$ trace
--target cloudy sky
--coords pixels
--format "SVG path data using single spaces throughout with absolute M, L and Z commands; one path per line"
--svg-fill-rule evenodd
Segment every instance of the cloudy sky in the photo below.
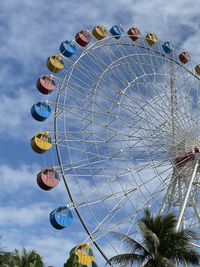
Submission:
M 88 0 L 83 1 L 79 0 L 70 1 L 66 0 L 0 0 L 0 65 L 0 99 L 1 103 L 0 108 L 1 115 L 0 120 L 0 178 L 1 182 L 0 193 L 0 235 L 3 235 L 2 244 L 6 250 L 13 250 L 24 246 L 28 249 L 35 248 L 43 257 L 46 263 L 55 267 L 60 267 L 66 260 L 69 250 L 75 245 L 83 241 L 86 235 L 77 218 L 69 231 L 56 231 L 50 226 L 48 216 L 49 212 L 59 205 L 69 201 L 62 182 L 53 192 L 43 192 L 36 185 L 35 177 L 45 164 L 45 158 L 38 155 L 31 151 L 30 144 L 30 139 L 42 126 L 32 120 L 29 109 L 39 96 L 35 86 L 35 82 L 39 76 L 45 72 L 45 63 L 49 55 L 57 52 L 59 44 L 64 40 L 71 40 L 79 30 L 92 28 L 96 25 L 104 25 L 108 28 L 116 24 L 122 24 L 126 30 L 133 26 L 139 27 L 142 33 L 154 32 L 162 40 L 172 40 L 175 46 L 180 50 L 185 50 L 189 51 L 194 61 L 200 63 L 200 0 L 171 0 L 167 1 L 155 0 L 148 1 L 144 0 Z M 103 266 L 103 261 L 97 252 L 97 259 Z

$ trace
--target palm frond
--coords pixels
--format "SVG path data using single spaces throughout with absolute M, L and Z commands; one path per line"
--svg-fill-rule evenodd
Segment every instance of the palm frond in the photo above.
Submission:
M 145 256 L 150 255 L 149 251 L 141 244 L 137 242 L 137 241 L 130 237 L 122 233 L 116 232 L 112 231 L 114 232 L 111 232 L 112 235 L 121 241 L 122 241 L 122 242 L 125 248 L 126 247 L 129 251 L 129 252 L 136 253 L 134 252 L 139 252 L 140 254 Z
M 156 234 L 159 238 L 163 238 L 167 233 L 173 231 L 175 228 L 177 220 L 176 218 L 177 217 L 172 214 L 162 215 L 152 216 L 149 210 L 147 208 L 144 213 L 144 217 L 139 221 L 144 224 L 145 224 L 147 228 Z
M 142 232 L 143 240 L 148 250 L 151 254 L 156 255 L 160 244 L 160 241 L 156 234 L 147 227 L 145 223 L 141 222 L 140 224 L 140 228 Z
M 183 249 L 179 249 L 176 251 L 171 255 L 171 259 L 178 264 L 185 262 L 188 264 L 198 265 L 199 267 L 200 261 L 200 254 L 198 253 L 193 249 L 181 248 Z
M 123 254 L 117 255 L 108 260 L 112 264 L 120 264 L 121 267 L 124 266 L 124 267 L 128 264 L 132 265 L 134 262 L 143 263 L 146 259 L 146 257 L 142 255 L 138 254 L 130 253 L 125 253 L 127 254 Z
M 165 238 L 165 236 L 169 233 L 173 231 L 174 233 L 177 221 L 176 215 L 175 217 L 173 214 L 168 214 L 164 216 L 161 216 L 161 225 L 159 231 L 160 232 L 156 234 L 160 237 L 158 238 Z

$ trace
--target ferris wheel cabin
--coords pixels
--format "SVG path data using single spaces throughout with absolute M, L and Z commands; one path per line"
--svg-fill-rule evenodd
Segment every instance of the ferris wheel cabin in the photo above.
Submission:
M 70 255 L 76 255 L 78 258 L 78 263 L 84 265 L 84 266 L 86 265 L 87 266 L 91 265 L 94 258 L 94 254 L 92 250 L 89 245 L 85 244 L 81 244 L 75 247 L 70 251 Z
M 91 39 L 90 35 L 85 31 L 81 30 L 83 31 L 78 32 L 75 37 L 75 40 L 80 46 L 85 47 L 90 43 Z
M 61 56 L 59 55 L 54 55 L 50 56 L 47 60 L 47 67 L 51 72 L 56 73 L 57 73 L 64 69 L 64 63 Z
M 39 154 L 43 154 L 44 153 L 52 148 L 52 144 L 51 139 L 48 132 L 41 132 L 37 134 L 31 139 L 31 146 L 34 151 Z
M 51 112 L 51 108 L 47 101 L 41 101 L 37 103 L 32 106 L 31 111 L 32 116 L 35 120 L 40 121 L 44 121 L 50 116 L 52 111 Z
M 55 169 L 53 168 L 49 168 L 42 170 L 37 176 L 37 183 L 40 188 L 47 191 L 50 190 L 56 186 L 57 186 L 60 181 L 59 176 Z
M 128 35 L 132 41 L 137 41 L 137 39 L 141 37 L 141 34 L 139 29 L 137 28 L 133 28 L 135 27 L 131 28 L 127 31 L 127 33 Z
M 51 224 L 55 229 L 59 230 L 63 229 L 71 224 L 73 220 L 73 215 L 71 211 L 68 207 L 64 206 L 65 207 L 60 207 L 54 210 L 50 213 L 50 220 Z
M 150 34 L 146 35 L 145 40 L 146 38 L 146 42 L 150 45 L 148 46 L 152 46 L 155 45 L 158 41 L 158 39 L 156 35 L 152 33 L 148 33 Z
M 97 26 L 92 30 L 92 34 L 97 40 L 101 40 L 105 38 L 107 34 L 107 31 L 105 27 L 103 26 Z
M 37 88 L 41 93 L 46 95 L 51 93 L 54 89 L 55 90 L 56 85 L 55 82 L 51 76 L 48 76 L 44 75 L 42 76 L 37 80 L 36 85 Z

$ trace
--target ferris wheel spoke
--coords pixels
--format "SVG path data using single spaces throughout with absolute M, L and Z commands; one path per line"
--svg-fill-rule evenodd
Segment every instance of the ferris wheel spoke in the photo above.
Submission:
M 132 188 L 134 189 L 129 189 L 125 191 L 116 192 L 113 194 L 102 196 L 102 198 L 96 199 L 90 199 L 92 200 L 87 199 L 86 201 L 73 203 L 68 204 L 67 206 L 71 208 L 75 208 L 73 207 L 79 208 L 87 206 L 92 205 L 109 200 L 115 198 L 117 199 L 120 198 L 120 200 L 125 197 L 137 190 L 137 188 Z
M 141 188 L 146 184 L 147 184 L 152 181 L 152 180 L 156 178 L 156 176 L 152 178 L 145 181 L 140 185 L 137 186 L 137 188 L 134 188 L 130 190 L 131 189 L 129 189 L 125 191 L 119 192 L 114 193 L 116 194 L 117 197 L 118 195 L 119 194 L 123 193 L 124 196 L 128 196 L 131 193 L 137 190 L 141 190 L 139 189 Z M 108 200 L 106 199 L 110 198 L 114 196 L 113 194 L 108 196 L 103 197 L 102 200 L 104 199 L 103 198 L 105 199 L 104 200 Z M 91 200 L 90 203 L 91 205 L 94 201 L 95 204 L 96 200 Z M 81 205 L 75 204 L 77 206 L 81 206 L 82 204 Z M 90 192 L 88 196 L 91 194 Z M 113 179 L 112 180 L 113 182 Z M 102 188 L 102 185 L 101 186 Z M 87 198 L 88 200 L 88 197 Z
M 94 58 L 98 58 L 98 60 L 99 61 L 95 62 L 98 67 L 99 67 L 99 62 L 102 62 L 101 56 L 99 59 L 96 53 L 94 55 Z M 89 68 L 91 67 L 89 66 L 83 66 L 83 70 L 85 70 L 86 67 Z M 118 77 L 117 75 L 116 77 L 116 73 L 113 73 L 113 76 L 114 74 L 117 79 Z M 90 60 L 91 58 L 91 53 L 90 55 Z M 105 65 L 106 67 L 108 66 L 106 65 Z M 93 68 L 92 71 L 94 71 Z M 82 65 L 82 62 L 81 63 Z M 104 62 L 103 61 L 103 63 L 104 63 Z
M 117 214 L 122 207 L 123 204 L 129 195 L 131 195 L 135 190 L 136 192 L 137 188 L 130 190 L 126 193 L 125 191 L 125 195 L 123 191 L 123 195 L 118 202 L 112 209 L 104 219 L 98 223 L 98 226 L 92 231 L 92 235 L 95 237 L 96 234 L 110 223 L 111 219 Z
M 149 202 L 150 204 L 151 202 L 150 203 L 148 198 L 137 210 L 134 214 L 129 215 L 122 220 L 117 222 L 117 223 L 112 224 L 108 229 L 104 228 L 103 229 L 99 228 L 98 234 L 100 231 L 100 234 L 96 236 L 94 234 L 94 239 L 92 239 L 96 241 L 105 235 L 109 235 L 108 234 L 122 225 L 126 222 L 130 220 L 134 220 L 136 216 L 138 216 L 139 213 L 143 212 L 145 208 L 149 206 Z M 159 192 L 153 194 L 156 196 L 156 194 L 161 193 Z M 97 231 L 96 232 L 97 234 Z

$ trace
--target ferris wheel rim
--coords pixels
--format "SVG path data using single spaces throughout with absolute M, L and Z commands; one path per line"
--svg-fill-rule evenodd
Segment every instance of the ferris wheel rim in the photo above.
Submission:
M 54 132 L 56 149 L 59 165 L 62 166 L 62 159 L 60 153 L 59 144 L 57 136 L 57 118 L 58 117 L 54 116 Z M 170 61 L 177 64 L 183 68 L 196 78 L 199 80 L 200 80 L 200 78 L 194 73 L 188 69 L 182 64 L 174 60 L 169 58 L 168 56 L 164 54 L 158 53 L 160 55 L 166 58 Z M 87 233 L 88 233 L 92 240 L 91 232 L 90 232 L 81 216 L 77 207 L 75 207 L 76 212 L 81 222 Z M 63 170 L 61 167 L 61 173 L 66 184 L 66 187 L 71 201 L 74 203 L 74 200 L 71 194 L 71 192 L 65 180 L 65 175 Z M 56 101 L 55 113 L 56 115 L 59 108 L 58 109 L 58 104 L 60 96 L 60 94 L 58 93 Z M 97 245 L 97 247 L 95 243 L 96 243 L 95 241 L 93 242 L 98 249 L 102 255 L 106 260 L 109 264 L 107 257 L 102 254 L 98 247 L 98 243 Z M 154 50 L 152 48 L 142 47 L 150 51 Z M 75 68 L 76 63 L 72 68 L 71 73 Z M 79 62 L 77 61 L 81 58 L 78 58 L 76 62 Z M 100 41 L 96 41 L 97 44 Z M 90 49 L 89 47 L 88 50 Z M 155 52 L 157 51 L 152 51 Z M 82 54 L 81 55 L 82 57 Z

